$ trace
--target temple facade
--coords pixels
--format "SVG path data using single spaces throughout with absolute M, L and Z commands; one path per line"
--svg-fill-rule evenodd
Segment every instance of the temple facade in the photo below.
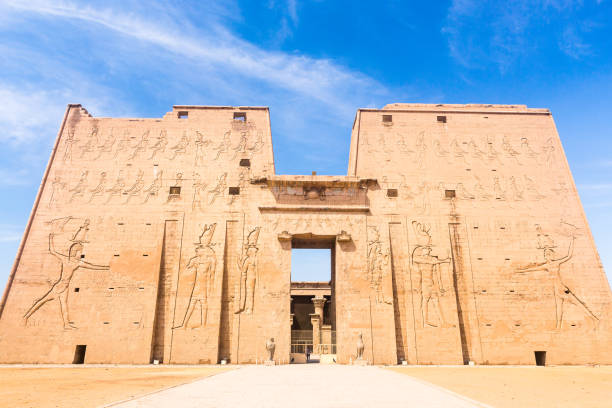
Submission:
M 161 119 L 94 118 L 80 105 L 68 105 L 0 306 L 0 363 L 260 363 L 267 358 L 266 344 L 275 343 L 275 363 L 301 362 L 310 329 L 310 352 L 337 363 L 384 364 L 563 364 L 612 363 L 612 295 L 551 115 L 547 109 L 531 109 L 521 105 L 448 105 L 392 104 L 380 109 L 358 109 L 353 125 L 347 175 L 279 175 L 275 172 L 269 111 L 266 107 L 176 106 Z M 291 284 L 291 250 L 295 248 L 326 248 L 331 250 L 331 282 Z

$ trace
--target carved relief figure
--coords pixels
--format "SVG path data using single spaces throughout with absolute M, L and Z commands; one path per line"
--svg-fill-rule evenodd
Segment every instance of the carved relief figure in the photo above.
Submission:
M 212 142 L 209 140 L 205 140 L 203 135 L 198 131 L 196 131 L 196 138 L 194 142 L 195 144 L 195 166 L 200 166 L 204 164 L 205 152 L 205 147 Z
M 237 146 L 233 148 L 234 152 L 232 159 L 233 160 L 236 158 L 239 153 L 244 153 L 246 150 L 248 133 L 246 132 L 241 132 L 240 135 L 240 140 Z
M 257 254 L 259 250 L 257 244 L 258 239 L 260 232 L 260 227 L 256 227 L 248 233 L 247 242 L 243 244 L 242 254 L 237 261 L 239 270 L 241 275 L 240 279 L 239 292 L 237 298 L 238 301 L 235 313 L 240 313 L 244 312 L 248 314 L 252 313 L 254 306 L 254 295 L 256 284 L 258 280 L 257 273 Z
M 141 191 L 144 186 L 143 175 L 144 177 L 144 172 L 141 170 L 139 170 L 137 176 L 136 180 L 132 186 L 124 191 L 124 194 L 128 196 L 127 197 L 125 203 L 127 204 L 133 196 L 135 196 L 139 195 Z
M 48 204 L 48 207 L 51 208 L 52 204 L 56 202 L 57 202 L 61 189 L 62 191 L 65 187 L 66 183 L 62 182 L 60 177 L 56 174 L 52 182 L 52 187 L 51 193 Z
M 422 130 L 419 134 L 416 140 L 416 153 L 417 155 L 416 160 L 418 168 L 424 168 L 426 164 L 427 147 L 426 145 L 424 132 Z
M 542 271 L 547 273 L 547 278 L 552 280 L 556 315 L 555 318 L 557 330 L 562 327 L 565 302 L 570 303 L 580 308 L 588 318 L 592 319 L 595 325 L 598 323 L 599 319 L 590 309 L 563 281 L 561 274 L 561 266 L 573 257 L 575 239 L 575 235 L 571 233 L 571 239 L 566 256 L 556 257 L 554 241 L 547 235 L 542 234 L 540 226 L 537 226 L 539 249 L 543 249 L 544 261 L 527 265 L 516 269 L 515 273 L 524 273 Z
M 166 130 L 161 129 L 159 137 L 158 136 L 157 139 L 156 143 L 151 147 L 152 152 L 151 157 L 150 155 L 149 159 L 154 159 L 158 153 L 164 153 L 168 142 Z
M 86 142 L 81 146 L 79 147 L 81 151 L 80 158 L 84 158 L 86 154 L 94 151 L 94 141 L 92 138 L 88 138 Z
M 248 147 L 247 146 L 247 150 L 251 151 L 251 153 L 255 153 L 261 151 L 262 148 L 264 144 L 262 131 L 258 131 L 257 134 L 257 139 L 254 143 L 254 144 Z
M 479 148 L 476 142 L 472 139 L 471 138 L 469 144 L 468 142 L 468 147 L 470 150 L 471 156 L 472 158 L 481 159 L 487 154 Z
M 124 171 L 120 170 L 114 185 L 109 189 L 105 191 L 109 194 L 106 203 L 109 203 L 114 196 L 121 196 L 123 192 L 123 190 L 125 186 L 125 180 L 123 176 L 123 172 Z
M 87 183 L 88 171 L 86 170 L 81 173 L 81 176 L 76 186 L 69 190 L 72 194 L 69 200 L 70 203 L 74 201 L 77 197 L 83 197 L 84 194 L 87 188 Z
M 180 325 L 173 328 L 201 327 L 206 326 L 207 322 L 208 301 L 214 287 L 216 267 L 216 255 L 211 242 L 216 228 L 216 223 L 209 225 L 205 225 L 199 238 L 199 242 L 196 243 L 195 256 L 190 259 L 186 267 L 186 271 L 194 274 L 194 279 L 189 298 L 189 303 L 182 321 Z M 199 310 L 199 317 L 190 327 L 190 322 L 197 307 Z
M 542 150 L 545 155 L 546 165 L 549 167 L 551 167 L 553 163 L 555 156 L 555 148 L 552 137 L 551 139 L 550 137 L 546 142 L 542 149 Z
M 69 242 L 65 252 L 61 252 L 55 248 L 54 238 L 57 234 L 62 232 L 67 223 L 73 218 L 70 217 L 50 221 L 54 230 L 49 235 L 49 245 L 48 250 L 50 254 L 57 258 L 60 262 L 60 269 L 58 278 L 44 295 L 37 299 L 23 316 L 26 325 L 29 318 L 39 310 L 42 306 L 51 301 L 58 300 L 62 320 L 64 329 L 76 329 L 77 327 L 71 322 L 69 317 L 68 300 L 69 288 L 70 282 L 74 274 L 78 269 L 100 270 L 108 270 L 111 268 L 107 265 L 97 265 L 85 261 L 80 257 L 83 250 L 83 244 L 87 243 L 86 236 L 89 229 L 89 219 L 85 220 L 73 236 Z
M 72 155 L 73 145 L 79 141 L 75 139 L 74 130 L 75 129 L 68 129 L 67 132 L 68 132 L 68 136 L 65 140 L 65 148 L 64 152 L 63 161 L 72 161 Z
M 131 155 L 128 160 L 132 160 L 135 159 L 138 155 L 138 154 L 146 151 L 148 143 L 149 130 L 146 130 L 141 137 L 140 141 L 134 146 L 133 145 L 133 150 Z
M 94 160 L 96 160 L 100 158 L 104 153 L 111 153 L 113 149 L 113 147 L 116 141 L 116 137 L 114 135 L 113 137 L 112 128 L 111 131 L 109 135 L 106 140 L 102 144 L 97 146 L 98 154 Z
M 464 163 L 468 163 L 467 162 L 466 156 L 468 152 L 466 152 L 458 142 L 456 139 L 453 139 L 451 146 L 455 159 L 461 159 Z
M 420 306 L 422 317 L 422 323 L 423 327 L 429 326 L 434 327 L 448 327 L 440 304 L 440 297 L 446 293 L 446 289 L 443 286 L 440 268 L 440 265 L 444 263 L 450 263 L 450 258 L 440 259 L 436 256 L 431 255 L 432 247 L 431 241 L 430 226 L 413 221 L 412 223 L 413 229 L 417 237 L 418 244 L 412 252 L 412 262 L 416 267 L 419 273 L 420 279 L 421 302 Z M 429 305 L 433 305 L 433 311 L 437 316 L 436 320 L 432 319 Z
M 447 158 L 449 154 L 449 152 L 443 148 L 442 148 L 439 140 L 437 139 L 433 140 L 434 151 L 437 157 L 443 158 Z
M 202 203 L 204 199 L 203 197 L 207 184 L 202 181 L 198 173 L 194 173 L 194 182 L 192 186 L 193 188 L 192 210 L 198 209 L 202 210 Z
M 100 179 L 98 184 L 95 188 L 91 190 L 91 194 L 90 198 L 88 202 L 91 203 L 97 196 L 101 196 L 105 193 L 106 179 L 107 175 L 105 171 L 100 174 Z
M 224 133 L 223 140 L 216 149 L 217 153 L 214 160 L 218 160 L 221 155 L 222 154 L 228 152 L 231 146 L 231 141 L 230 137 L 231 135 L 231 131 L 228 131 Z
M 186 131 L 184 131 L 182 136 L 180 140 L 176 145 L 171 148 L 173 152 L 171 158 L 170 156 L 170 160 L 174 160 L 179 154 L 184 154 L 186 153 L 189 142 Z
M 122 139 L 120 139 L 115 152 L 114 157 L 115 158 L 128 147 L 130 142 L 129 131 L 125 129 Z
M 145 198 L 143 202 L 143 204 L 148 202 L 148 200 L 152 197 L 157 197 L 160 190 L 162 186 L 162 179 L 163 171 L 159 171 L 156 175 L 155 178 L 149 187 L 148 187 L 144 190 L 145 194 Z
M 524 138 L 521 138 L 521 151 L 524 156 L 532 158 L 536 158 L 538 154 L 537 152 L 536 152 L 530 147 L 528 139 L 526 137 L 522 137 Z
M 518 158 L 519 155 L 520 157 L 520 152 L 514 149 L 509 141 L 507 136 L 504 135 L 502 139 L 502 147 L 507 157 L 515 160 L 518 165 L 522 165 Z
M 389 252 L 383 252 L 379 231 L 377 227 L 371 227 L 372 236 L 368 243 L 368 251 L 367 255 L 368 267 L 368 277 L 370 284 L 370 288 L 373 289 L 376 295 L 376 302 L 391 304 L 392 300 L 385 297 L 383 282 L 383 278 L 385 274 L 385 268 L 389 261 Z
M 212 205 L 215 201 L 217 197 L 222 196 L 224 195 L 227 185 L 226 181 L 227 175 L 227 171 L 219 176 L 216 186 L 211 190 L 209 190 L 209 205 Z

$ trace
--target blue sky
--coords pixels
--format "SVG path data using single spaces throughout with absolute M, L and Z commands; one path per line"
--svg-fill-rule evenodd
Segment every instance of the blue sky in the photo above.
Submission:
M 0 0 L 0 144 L 0 194 L 6 198 L 0 202 L 0 281 L 6 281 L 67 102 L 82 104 L 95 116 L 161 117 L 173 104 L 260 105 L 270 106 L 277 173 L 306 174 L 315 169 L 321 174 L 346 174 L 351 124 L 357 107 L 379 107 L 392 102 L 521 104 L 552 109 L 608 278 L 612 280 L 612 130 L 608 123 L 612 101 L 612 0 L 542 0 L 488 1 L 465 0 L 426 2 L 388 1 L 373 2 L 274 0 L 252 1 L 107 1 L 93 2 Z M 329 269 L 327 257 L 316 257 L 304 270 L 308 271 Z

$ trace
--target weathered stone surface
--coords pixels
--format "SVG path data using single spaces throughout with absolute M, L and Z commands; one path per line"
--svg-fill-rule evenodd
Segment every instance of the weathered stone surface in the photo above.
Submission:
M 549 110 L 512 106 L 391 104 L 380 110 L 359 109 L 353 127 L 347 176 L 291 176 L 275 174 L 268 108 L 176 106 L 161 119 L 92 118 L 80 105 L 69 105 L 0 307 L 0 363 L 68 363 L 82 359 L 89 363 L 216 363 L 223 359 L 236 363 L 253 363 L 267 360 L 266 340 L 275 338 L 275 362 L 289 362 L 291 336 L 290 283 L 291 247 L 332 248 L 333 329 L 336 333 L 338 363 L 355 361 L 358 335 L 363 337 L 363 359 L 369 363 L 447 363 L 535 364 L 534 351 L 546 351 L 547 364 L 612 363 L 611 293 Z

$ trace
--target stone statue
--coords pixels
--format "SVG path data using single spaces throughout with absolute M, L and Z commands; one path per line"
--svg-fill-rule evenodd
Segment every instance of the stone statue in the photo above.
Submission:
M 361 331 L 358 335 L 357 348 L 357 360 L 363 360 L 364 344 L 362 336 L 362 335 Z
M 273 362 L 274 360 L 274 355 L 276 344 L 275 346 L 274 338 L 270 338 L 270 339 L 266 341 L 266 350 L 268 351 L 269 355 L 268 361 Z

